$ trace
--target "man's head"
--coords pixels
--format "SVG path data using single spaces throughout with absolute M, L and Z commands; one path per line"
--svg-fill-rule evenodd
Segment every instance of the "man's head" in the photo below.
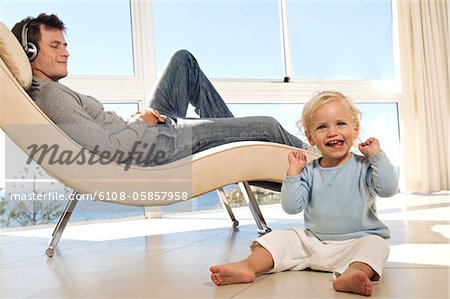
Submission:
M 18 23 L 13 27 L 12 31 L 23 47 L 30 59 L 33 75 L 38 78 L 49 81 L 57 81 L 67 76 L 67 63 L 69 55 L 64 35 L 65 29 L 64 23 L 54 14 L 49 15 L 41 13 L 37 18 L 28 17 Z

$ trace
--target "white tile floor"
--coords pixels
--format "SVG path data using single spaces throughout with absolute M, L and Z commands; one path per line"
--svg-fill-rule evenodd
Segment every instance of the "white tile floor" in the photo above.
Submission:
M 52 228 L 45 228 L 17 231 L 4 230 L 1 234 L 1 285 L 0 298 L 207 298 L 348 298 L 361 296 L 335 292 L 331 285 L 331 274 L 308 271 L 280 273 L 260 276 L 255 283 L 216 287 L 209 279 L 209 266 L 242 258 L 248 254 L 248 243 L 257 236 L 252 217 L 246 208 L 235 209 L 235 213 L 241 224 L 239 230 L 233 231 L 231 225 L 224 212 L 179 215 L 166 219 L 116 221 L 106 223 L 69 225 L 63 235 L 56 254 L 53 258 L 47 258 L 44 253 Z M 378 200 L 379 215 L 391 229 L 392 233 L 390 258 L 385 268 L 383 281 L 375 286 L 372 298 L 449 298 L 450 260 L 450 193 L 444 192 L 428 196 L 421 196 L 400 194 L 394 198 Z M 302 224 L 298 216 L 289 216 L 283 213 L 279 205 L 262 206 L 263 213 L 269 225 L 275 230 Z

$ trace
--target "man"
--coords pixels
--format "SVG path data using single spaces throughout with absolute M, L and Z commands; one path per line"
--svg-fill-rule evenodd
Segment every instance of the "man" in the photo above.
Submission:
M 285 131 L 275 119 L 268 117 L 253 117 L 235 118 L 213 86 L 200 69 L 195 58 L 185 50 L 175 52 L 156 87 L 150 102 L 150 107 L 137 112 L 128 120 L 124 120 L 113 112 L 104 111 L 102 104 L 92 97 L 80 94 L 57 82 L 68 75 L 67 67 L 69 55 L 64 33 L 65 29 L 64 23 L 55 15 L 40 14 L 37 18 L 27 18 L 16 24 L 12 31 L 21 43 L 31 62 L 33 77 L 32 86 L 28 92 L 40 108 L 75 141 L 92 152 L 108 152 L 111 159 L 117 162 L 145 166 L 158 165 L 174 161 L 206 149 L 227 143 L 238 141 L 263 141 L 281 143 L 305 149 L 305 144 L 297 138 Z M 189 102 L 201 118 L 193 119 L 185 118 Z

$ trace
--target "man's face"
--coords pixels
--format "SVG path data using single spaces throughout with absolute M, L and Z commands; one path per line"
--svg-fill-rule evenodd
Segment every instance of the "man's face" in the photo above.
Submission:
M 52 81 L 57 81 L 67 76 L 68 72 L 67 65 L 69 54 L 67 50 L 67 45 L 63 31 L 56 29 L 47 29 L 44 25 L 40 25 L 41 40 L 39 42 L 39 49 L 38 54 L 34 61 L 31 64 L 34 76 L 43 80 Z

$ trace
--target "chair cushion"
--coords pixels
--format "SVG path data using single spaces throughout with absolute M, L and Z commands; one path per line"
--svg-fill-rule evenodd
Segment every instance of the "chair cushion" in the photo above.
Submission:
M 29 61 L 22 47 L 17 39 L 11 31 L 0 21 L 0 56 L 19 83 L 27 91 L 31 85 L 32 77 L 31 66 Z

